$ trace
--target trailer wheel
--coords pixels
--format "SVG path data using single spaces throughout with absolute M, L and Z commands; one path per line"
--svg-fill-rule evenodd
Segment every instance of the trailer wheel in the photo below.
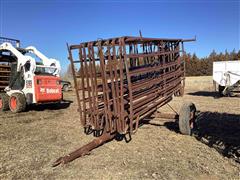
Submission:
M 218 88 L 219 96 L 223 96 L 223 92 L 225 88 L 225 86 L 218 85 L 220 86 Z
M 0 110 L 1 112 L 6 111 L 9 109 L 9 103 L 8 105 L 9 101 L 9 96 L 5 93 L 1 93 L 0 96 Z
M 181 98 L 184 94 L 184 87 L 181 87 L 180 92 L 180 93 Z
M 179 114 L 179 129 L 182 134 L 187 135 L 191 135 L 195 124 L 195 117 L 196 109 L 195 105 L 191 102 L 186 102 L 188 103 L 184 103 L 181 108 Z
M 13 93 L 10 97 L 9 102 L 9 106 L 11 111 L 15 113 L 18 113 L 24 111 L 26 108 L 26 99 L 24 95 L 20 93 Z

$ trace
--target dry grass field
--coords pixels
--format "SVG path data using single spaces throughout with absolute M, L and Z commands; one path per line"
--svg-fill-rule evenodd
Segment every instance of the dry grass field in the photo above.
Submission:
M 183 101 L 193 101 L 200 112 L 197 121 L 197 129 L 193 136 L 186 136 L 179 134 L 177 124 L 171 121 L 166 120 L 154 125 L 145 123 L 141 126 L 130 142 L 120 141 L 114 140 L 94 150 L 88 155 L 74 161 L 69 164 L 53 168 L 50 166 L 57 158 L 70 152 L 92 140 L 93 136 L 84 134 L 80 124 L 74 92 L 69 92 L 64 94 L 64 99 L 73 103 L 65 103 L 58 105 L 33 106 L 25 112 L 18 114 L 7 112 L 0 114 L 0 179 L 240 179 L 240 98 L 232 97 L 214 98 L 215 94 L 212 90 L 212 82 L 211 77 L 188 77 L 186 83 L 185 93 L 184 97 L 175 97 L 170 105 L 178 111 Z M 165 105 L 160 111 L 171 111 L 169 107 Z

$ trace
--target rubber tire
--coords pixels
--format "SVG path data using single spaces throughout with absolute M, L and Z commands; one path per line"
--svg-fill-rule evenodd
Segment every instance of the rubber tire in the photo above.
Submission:
M 9 110 L 9 96 L 5 93 L 0 93 L 0 99 L 2 99 L 2 107 L 0 108 L 0 112 L 6 111 Z
M 65 92 L 69 91 L 69 86 L 68 85 L 64 85 L 63 88 L 64 93 Z
M 26 99 L 24 95 L 20 93 L 14 93 L 10 96 L 9 101 L 9 107 L 12 112 L 15 113 L 23 112 L 26 108 Z M 16 109 L 12 109 L 11 106 L 11 102 L 10 104 L 11 98 L 11 97 L 15 97 L 17 101 L 17 105 Z
M 223 96 L 223 91 L 225 88 L 225 86 L 222 86 L 220 84 L 218 88 L 219 96 Z
M 177 97 L 182 97 L 184 94 L 184 87 L 182 87 L 178 90 L 180 91 L 177 91 L 174 95 Z
M 181 87 L 180 91 L 179 94 L 180 92 L 180 96 L 181 98 L 184 94 L 184 87 Z
M 195 105 L 191 102 L 187 102 L 183 104 L 180 110 L 179 115 L 179 129 L 182 134 L 187 135 L 192 135 L 192 130 L 190 126 L 190 122 L 192 113 L 194 113 L 194 117 L 195 115 L 196 109 Z M 193 122 L 193 127 L 195 124 L 193 120 Z

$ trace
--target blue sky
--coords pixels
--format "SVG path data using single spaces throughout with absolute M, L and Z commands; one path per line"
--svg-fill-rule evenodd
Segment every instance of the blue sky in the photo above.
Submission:
M 207 56 L 214 48 L 218 52 L 224 52 L 226 49 L 230 51 L 234 49 L 239 50 L 240 46 L 240 2 L 228 0 L 224 1 L 202 0 L 191 1 L 187 0 L 163 1 L 126 1 L 101 1 L 53 0 L 0 0 L 0 36 L 15 38 L 20 39 L 23 46 L 33 45 L 49 57 L 55 58 L 60 60 L 64 70 L 68 63 L 67 57 L 66 42 L 70 44 L 75 44 L 84 41 L 95 40 L 98 38 L 107 38 L 126 35 L 138 35 L 141 29 L 143 36 L 149 37 L 180 38 L 193 38 L 196 34 L 197 42 L 186 43 L 185 47 L 188 52 L 195 53 L 201 57 Z

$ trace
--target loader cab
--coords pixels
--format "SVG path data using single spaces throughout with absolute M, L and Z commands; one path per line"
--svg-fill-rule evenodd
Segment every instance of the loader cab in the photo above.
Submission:
M 10 70 L 11 69 L 9 81 L 9 87 L 13 90 L 22 90 L 24 87 L 25 81 L 23 76 L 24 74 L 24 72 L 23 67 L 20 72 L 17 72 L 17 62 L 13 62 L 12 64 L 11 62 L 10 68 L 11 66 Z
M 17 72 L 17 57 L 9 50 L 5 49 L 1 49 L 0 54 L 0 59 L 1 67 L 5 69 L 1 69 L 0 79 L 0 90 L 4 90 L 4 88 L 8 86 L 12 89 L 15 90 L 19 90 L 23 89 L 24 85 L 23 72 Z M 27 52 L 24 49 L 17 47 L 16 48 L 19 52 L 23 54 Z
M 43 75 L 54 76 L 54 72 L 58 69 L 57 68 L 52 66 L 53 67 L 44 66 L 44 65 L 39 63 L 39 64 L 36 65 L 36 69 L 34 73 L 36 74 L 34 75 Z

